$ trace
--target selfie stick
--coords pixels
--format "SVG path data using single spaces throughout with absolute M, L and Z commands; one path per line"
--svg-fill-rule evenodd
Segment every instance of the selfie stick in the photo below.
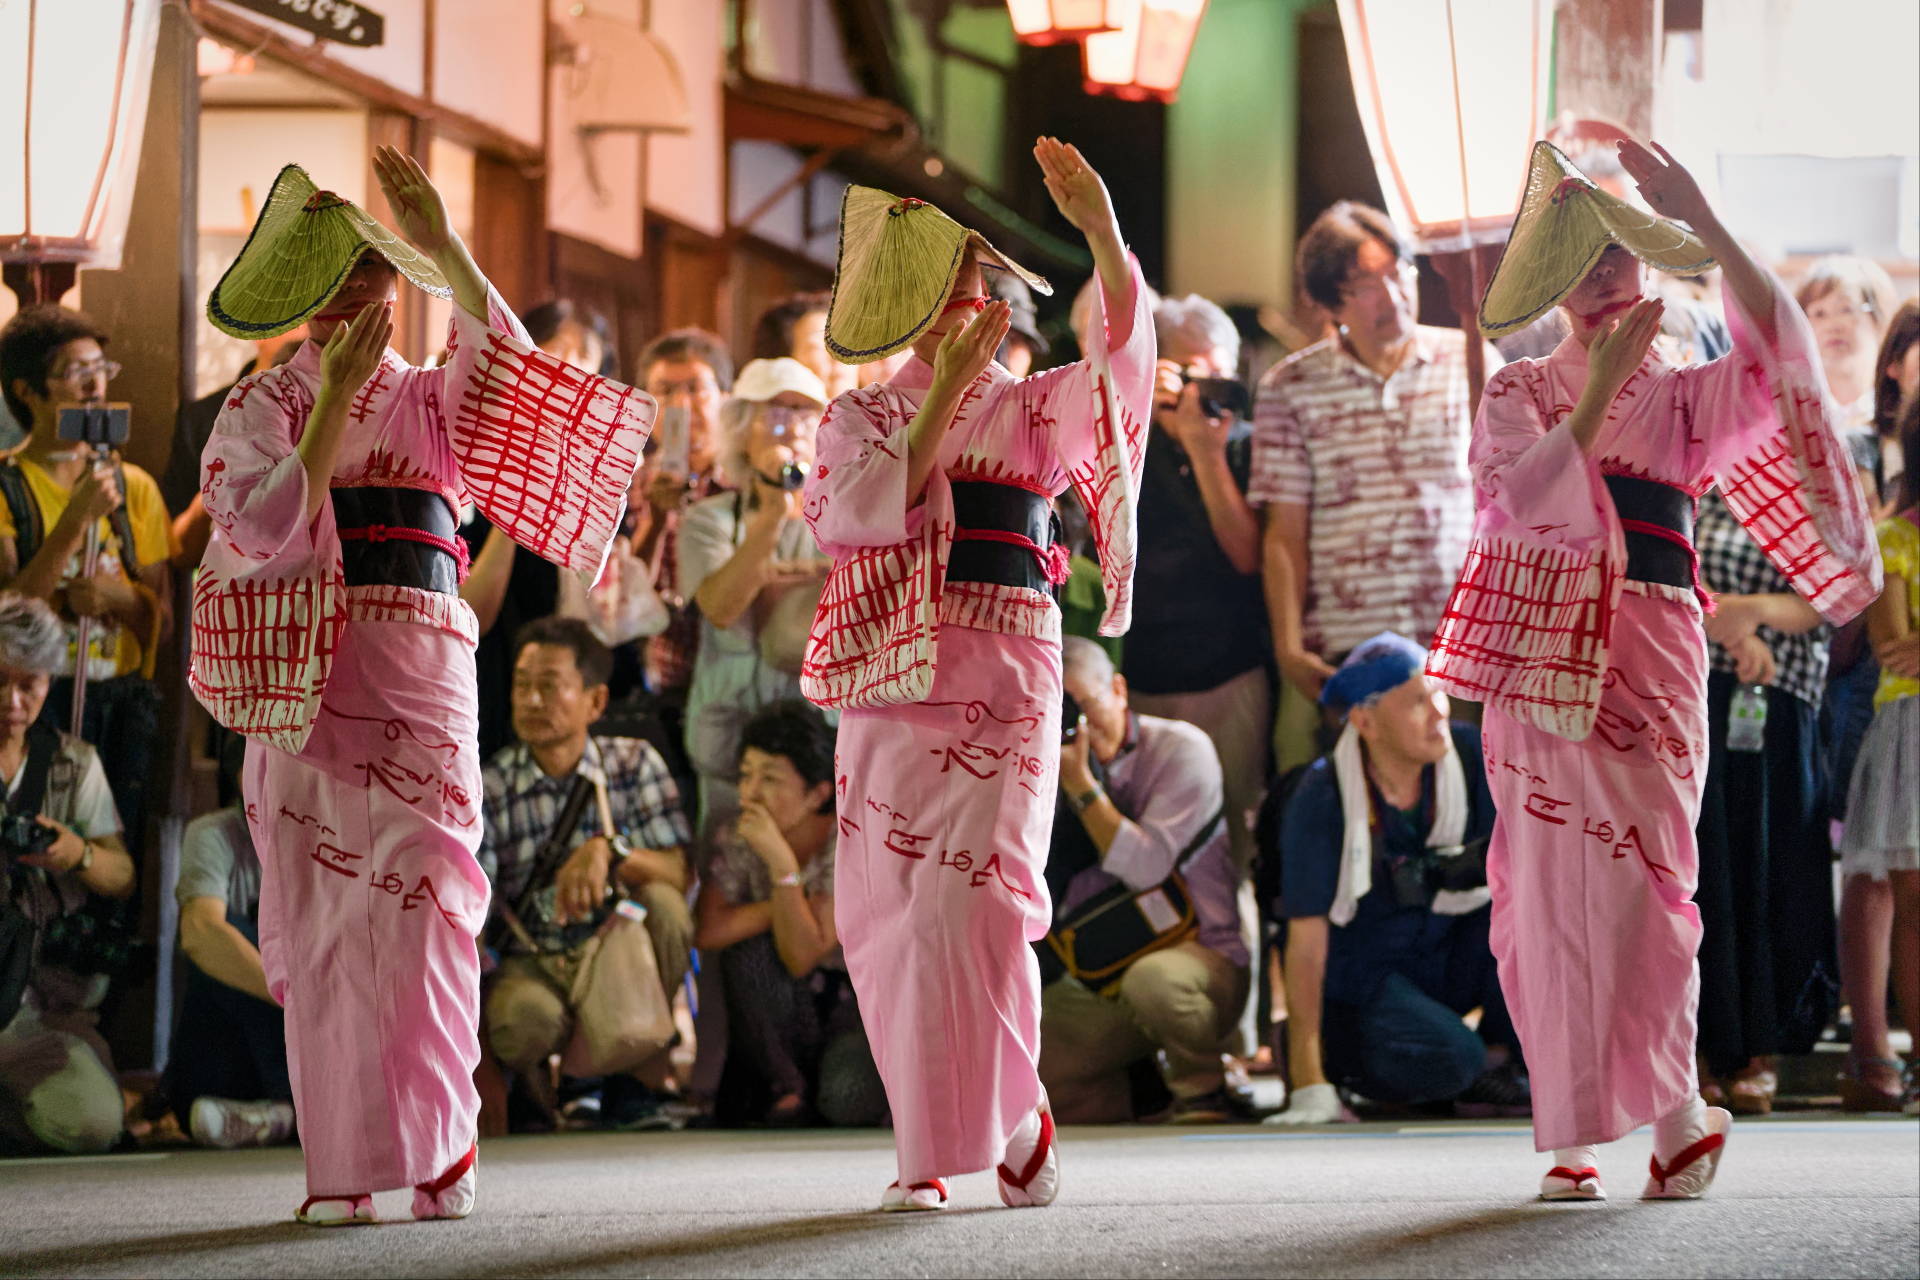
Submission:
M 76 633 L 76 653 L 74 669 L 70 733 L 77 739 L 82 737 L 89 662 L 88 651 L 92 618 L 82 613 L 78 619 Z M 98 521 L 94 520 L 88 526 L 83 555 L 83 576 L 91 580 L 96 571 L 100 547 Z

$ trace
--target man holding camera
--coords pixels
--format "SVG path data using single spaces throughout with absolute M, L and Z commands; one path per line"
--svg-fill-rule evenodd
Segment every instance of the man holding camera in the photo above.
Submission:
M 134 865 L 121 842 L 120 823 L 99 758 L 89 746 L 38 721 L 53 676 L 66 655 L 67 637 L 60 622 L 41 600 L 0 592 L 0 775 L 8 787 L 5 817 L 0 820 L 0 879 L 6 891 L 0 903 L 0 1145 L 78 1153 L 106 1151 L 122 1131 L 123 1105 L 107 1048 L 95 1029 L 107 979 L 89 971 L 82 911 L 91 901 L 126 899 L 134 887 Z
M 105 358 L 107 335 L 82 313 L 47 304 L 22 310 L 0 332 L 0 379 L 8 408 L 31 432 L 24 446 L 0 470 L 0 586 L 48 602 L 66 627 L 69 653 L 55 673 L 50 712 L 64 728 L 71 713 L 81 619 L 87 620 L 85 737 L 99 749 L 127 832 L 137 847 L 144 830 L 145 795 L 158 733 L 158 699 L 152 679 L 157 650 L 171 632 L 170 522 L 157 484 L 149 473 L 83 441 L 62 438 L 62 411 L 100 406 L 120 365 Z M 87 559 L 89 529 L 98 530 L 97 550 L 90 565 Z
M 1122 650 L 1122 669 L 1138 711 L 1197 725 L 1214 741 L 1224 773 L 1229 837 L 1239 867 L 1250 866 L 1253 851 L 1248 815 L 1258 804 L 1266 779 L 1272 696 L 1262 603 L 1259 524 L 1246 496 L 1252 462 L 1246 387 L 1236 381 L 1239 335 L 1223 309 L 1198 295 L 1160 300 L 1154 310 L 1158 352 L 1153 418 L 1140 486 L 1134 620 Z
M 1064 810 L 1056 824 L 1046 872 L 1055 907 L 1053 931 L 1039 946 L 1043 976 L 1055 973 L 1042 992 L 1040 1077 L 1062 1123 L 1116 1122 L 1133 1118 L 1128 1069 L 1164 1050 L 1175 1122 L 1233 1119 L 1242 1109 L 1226 1090 L 1223 1057 L 1249 991 L 1249 960 L 1236 904 L 1242 879 L 1226 834 L 1221 766 L 1209 738 L 1189 723 L 1136 714 L 1128 705 L 1128 685 L 1096 642 L 1071 636 L 1061 646 L 1066 698 L 1059 783 Z
M 1385 633 L 1360 643 L 1322 689 L 1322 704 L 1346 720 L 1334 752 L 1309 766 L 1284 809 L 1279 849 L 1262 852 L 1280 858 L 1291 1096 L 1289 1108 L 1268 1123 L 1324 1124 L 1343 1118 L 1336 1083 L 1382 1103 L 1416 1104 L 1450 1101 L 1494 1111 L 1524 1111 L 1528 1096 L 1489 944 L 1490 894 L 1485 884 L 1485 847 L 1495 819 L 1475 727 L 1447 721 L 1447 699 L 1426 683 L 1424 650 L 1400 636 Z M 1462 1016 L 1481 1009 L 1477 1035 Z

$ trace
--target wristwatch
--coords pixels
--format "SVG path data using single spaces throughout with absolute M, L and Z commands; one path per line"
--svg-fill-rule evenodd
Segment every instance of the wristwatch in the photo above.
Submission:
M 1068 802 L 1076 816 L 1083 814 L 1102 798 L 1106 793 L 1096 785 L 1083 792 L 1068 796 Z
M 797 887 L 802 886 L 802 879 L 798 871 L 790 871 L 773 880 L 774 886 Z
M 634 850 L 630 842 L 624 835 L 616 833 L 608 838 L 608 843 L 614 855 L 611 866 L 616 869 L 627 859 L 632 856 Z
M 83 874 L 91 868 L 95 855 L 95 846 L 91 840 L 85 840 L 83 844 L 83 855 L 77 866 L 77 871 Z

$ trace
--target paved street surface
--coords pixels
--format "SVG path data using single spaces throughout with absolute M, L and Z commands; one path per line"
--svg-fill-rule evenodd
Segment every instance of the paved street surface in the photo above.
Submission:
M 412 1224 L 403 1194 L 377 1198 L 392 1225 L 316 1231 L 286 1220 L 303 1195 L 297 1151 L 160 1153 L 86 1159 L 0 1162 L 0 1276 L 624 1276 L 1920 1276 L 1920 1126 L 1909 1120 L 1848 1120 L 1830 1114 L 1739 1123 L 1713 1195 L 1698 1204 L 1637 1202 L 1648 1150 L 1644 1132 L 1602 1152 L 1602 1170 L 1617 1199 L 1605 1204 L 1544 1205 L 1529 1198 L 1543 1167 L 1523 1128 L 1509 1124 L 1372 1125 L 1294 1134 L 1268 1129 L 1066 1129 L 1064 1195 L 1051 1210 L 1002 1210 L 989 1174 L 958 1180 L 953 1210 L 928 1216 L 869 1213 L 892 1172 L 887 1137 L 876 1133 L 562 1135 L 489 1141 L 482 1154 L 479 1212 L 466 1222 Z

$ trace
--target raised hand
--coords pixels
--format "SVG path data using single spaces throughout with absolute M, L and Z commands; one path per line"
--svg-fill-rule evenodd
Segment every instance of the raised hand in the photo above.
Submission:
M 1109 231 L 1118 232 L 1111 199 L 1104 183 L 1075 146 L 1050 137 L 1037 139 L 1033 152 L 1042 169 L 1046 188 L 1062 215 L 1084 235 L 1091 237 Z
M 321 351 L 322 389 L 346 397 L 356 394 L 379 366 L 392 336 L 393 324 L 391 303 L 365 306 L 348 324 L 338 326 Z
M 933 364 L 935 386 L 958 391 L 970 385 L 989 365 L 1010 328 L 1010 307 L 1005 301 L 993 301 L 966 322 L 949 330 L 940 341 Z
M 393 147 L 384 146 L 377 149 L 373 162 L 378 181 L 400 231 L 412 244 L 430 257 L 436 257 L 456 239 L 445 201 L 420 164 L 411 157 Z
M 1606 392 L 1609 401 L 1641 365 L 1653 340 L 1658 335 L 1664 305 L 1658 298 L 1645 298 L 1634 304 L 1615 321 L 1594 336 L 1588 350 L 1590 383 Z
M 1714 216 L 1693 176 L 1656 142 L 1651 150 L 1630 138 L 1618 143 L 1618 158 L 1652 210 L 1663 217 L 1675 218 L 1698 229 Z

